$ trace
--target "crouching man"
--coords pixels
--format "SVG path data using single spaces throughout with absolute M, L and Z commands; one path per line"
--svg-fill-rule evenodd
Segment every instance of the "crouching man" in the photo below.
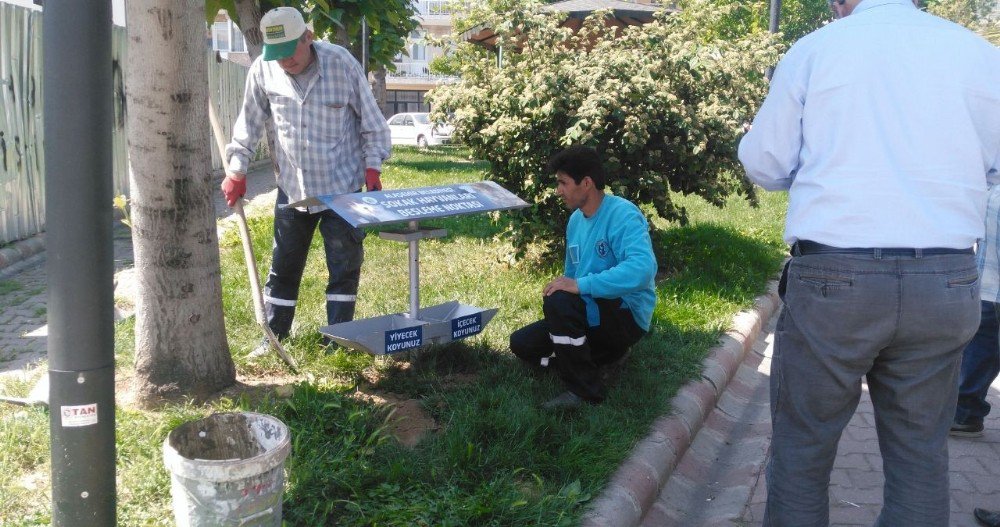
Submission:
M 656 298 L 654 284 L 657 268 L 646 219 L 637 207 L 628 200 L 604 193 L 605 175 L 599 155 L 591 148 L 574 146 L 556 154 L 549 160 L 548 170 L 556 174 L 558 194 L 573 212 L 567 226 L 564 276 L 554 279 L 543 287 L 543 319 L 515 331 L 510 338 L 511 351 L 532 366 L 553 369 L 565 383 L 567 391 L 541 405 L 548 409 L 580 406 L 583 402 L 600 403 L 608 392 L 603 375 L 606 368 L 621 361 L 629 350 L 649 329 Z

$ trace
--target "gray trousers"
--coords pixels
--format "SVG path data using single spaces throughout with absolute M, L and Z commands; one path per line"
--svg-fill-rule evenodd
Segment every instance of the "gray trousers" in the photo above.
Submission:
M 763 525 L 793 527 L 827 526 L 829 522 L 829 482 L 841 433 L 855 411 L 860 398 L 862 376 L 866 377 L 873 404 L 885 479 L 883 507 L 876 526 L 948 526 L 949 494 L 947 437 L 957 399 L 957 380 L 962 351 L 977 329 L 979 318 L 979 280 L 973 255 L 893 256 L 817 254 L 793 257 L 782 274 L 784 308 L 778 320 L 770 380 L 772 427 L 772 455 L 766 471 L 768 494 Z

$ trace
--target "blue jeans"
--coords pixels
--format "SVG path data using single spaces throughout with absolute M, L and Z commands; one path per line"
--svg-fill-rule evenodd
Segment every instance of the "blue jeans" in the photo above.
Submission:
M 363 241 L 365 234 L 362 230 L 352 226 L 331 210 L 325 210 L 314 214 L 281 207 L 289 202 L 287 197 L 279 188 L 274 215 L 274 241 L 271 266 L 264 290 L 266 315 L 269 326 L 280 340 L 289 336 L 293 320 L 301 281 L 313 235 L 317 225 L 323 239 L 328 273 L 326 293 L 327 323 L 332 324 L 353 320 L 363 254 Z
M 981 301 L 981 319 L 979 327 L 975 335 L 964 350 L 962 359 L 958 401 L 955 416 L 955 422 L 961 424 L 982 423 L 992 407 L 986 400 L 991 384 L 1000 372 L 1000 319 L 994 302 Z
M 961 352 L 974 333 L 979 322 L 979 279 L 973 255 L 895 256 L 816 254 L 792 257 L 782 276 L 784 308 L 778 320 L 771 370 L 772 455 L 767 467 L 768 493 L 764 526 L 823 527 L 829 525 L 829 483 L 840 437 L 860 401 L 862 377 L 866 377 L 873 405 L 885 478 L 883 507 L 876 526 L 948 526 L 950 511 L 947 438 L 957 398 L 957 384 Z

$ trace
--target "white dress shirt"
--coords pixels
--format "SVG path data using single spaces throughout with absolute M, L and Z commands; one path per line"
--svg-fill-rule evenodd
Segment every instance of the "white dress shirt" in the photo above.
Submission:
M 985 235 L 979 242 L 976 249 L 977 255 L 977 261 L 980 277 L 980 296 L 981 300 L 1000 304 L 1000 185 L 993 185 L 989 194 L 985 226 Z
M 293 203 L 309 197 L 355 192 L 363 185 L 365 168 L 381 169 L 382 162 L 389 157 L 391 149 L 389 128 L 375 101 L 370 87 L 360 65 L 345 48 L 324 42 L 314 40 L 313 47 L 318 68 L 317 75 L 303 77 L 306 86 L 297 87 L 294 78 L 280 68 L 278 61 L 263 61 L 261 56 L 254 61 L 248 74 L 243 105 L 234 127 L 232 140 L 226 150 L 231 172 L 246 173 L 253 150 L 263 133 L 266 119 L 273 118 L 276 131 L 276 160 L 279 168 L 278 185 Z M 309 207 L 309 212 L 317 212 L 327 207 Z
M 769 93 L 738 151 L 750 180 L 769 190 L 790 190 L 785 233 L 785 241 L 809 240 L 838 247 L 969 248 L 983 235 L 988 183 L 1000 178 L 1000 50 L 965 28 L 915 9 L 911 0 L 864 0 L 848 15 L 804 37 L 791 48 L 775 70 Z

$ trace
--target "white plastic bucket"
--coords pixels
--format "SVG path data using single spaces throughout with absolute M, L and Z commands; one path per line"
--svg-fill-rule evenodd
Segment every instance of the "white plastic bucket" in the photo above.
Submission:
M 282 497 L 284 486 L 284 462 L 290 451 L 290 436 L 287 426 L 274 417 L 252 412 L 214 414 L 206 418 L 182 424 L 169 433 L 163 444 L 164 463 L 171 474 L 171 490 L 175 520 L 179 527 L 256 526 L 281 526 Z

